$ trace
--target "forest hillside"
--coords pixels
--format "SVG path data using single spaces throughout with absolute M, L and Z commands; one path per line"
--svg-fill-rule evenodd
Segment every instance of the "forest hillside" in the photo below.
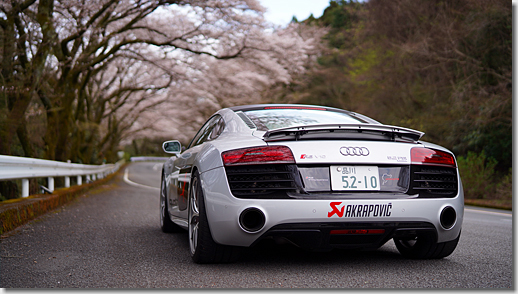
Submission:
M 329 29 L 322 41 L 326 44 L 326 50 L 318 59 L 318 65 L 289 85 L 280 87 L 273 97 L 276 102 L 317 104 L 337 107 L 359 112 L 384 123 L 417 129 L 426 133 L 423 140 L 446 146 L 457 155 L 467 197 L 481 199 L 512 199 L 512 2 L 501 0 L 455 0 L 449 1 L 371 0 L 366 2 L 346 1 L 332 1 L 321 17 L 317 19 L 311 16 L 300 23 L 310 26 L 322 26 Z

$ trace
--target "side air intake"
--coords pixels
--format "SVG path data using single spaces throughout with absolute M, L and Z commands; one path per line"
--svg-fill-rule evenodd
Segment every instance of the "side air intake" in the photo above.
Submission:
M 420 197 L 452 197 L 456 196 L 458 192 L 457 173 L 455 168 L 432 166 L 412 166 L 412 179 L 411 181 L 412 185 L 411 189 L 420 194 Z
M 270 198 L 286 198 L 285 192 L 295 192 L 296 188 L 296 184 L 294 178 L 294 165 L 278 164 L 271 164 L 267 165 L 253 165 L 235 166 L 225 167 L 231 191 L 234 196 L 240 198 L 259 199 Z M 280 197 L 279 193 L 284 194 L 284 197 Z

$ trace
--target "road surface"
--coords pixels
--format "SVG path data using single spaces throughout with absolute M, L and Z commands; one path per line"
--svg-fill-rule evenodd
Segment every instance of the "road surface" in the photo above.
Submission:
M 127 171 L 111 182 L 92 191 L 77 200 L 30 223 L 1 238 L 0 288 L 235 288 L 476 288 L 513 288 L 512 212 L 466 207 L 462 235 L 457 249 L 450 257 L 439 260 L 407 260 L 402 258 L 391 241 L 375 252 L 336 252 L 318 253 L 306 252 L 287 245 L 264 244 L 249 251 L 239 262 L 231 264 L 199 265 L 192 263 L 189 254 L 187 233 L 165 234 L 159 229 L 159 206 L 160 164 L 152 162 L 137 162 L 127 166 Z

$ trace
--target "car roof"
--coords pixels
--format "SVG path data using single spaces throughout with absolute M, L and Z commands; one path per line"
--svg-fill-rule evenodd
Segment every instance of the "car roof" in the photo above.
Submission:
M 245 105 L 229 107 L 232 111 L 249 111 L 253 110 L 272 109 L 310 109 L 325 110 L 341 112 L 350 113 L 352 112 L 350 111 L 331 107 L 314 105 L 296 104 L 255 104 L 253 105 Z

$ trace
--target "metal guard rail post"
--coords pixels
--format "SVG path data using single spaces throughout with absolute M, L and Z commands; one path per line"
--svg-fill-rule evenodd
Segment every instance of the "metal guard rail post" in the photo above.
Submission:
M 70 187 L 70 176 L 77 176 L 77 185 L 82 185 L 82 177 L 85 176 L 86 182 L 94 181 L 103 178 L 107 175 L 117 171 L 124 162 L 123 159 L 114 164 L 93 165 L 70 163 L 23 157 L 0 155 L 0 181 L 22 179 L 22 197 L 29 197 L 29 178 L 48 178 L 48 190 L 54 191 L 54 177 L 65 177 L 65 187 Z

